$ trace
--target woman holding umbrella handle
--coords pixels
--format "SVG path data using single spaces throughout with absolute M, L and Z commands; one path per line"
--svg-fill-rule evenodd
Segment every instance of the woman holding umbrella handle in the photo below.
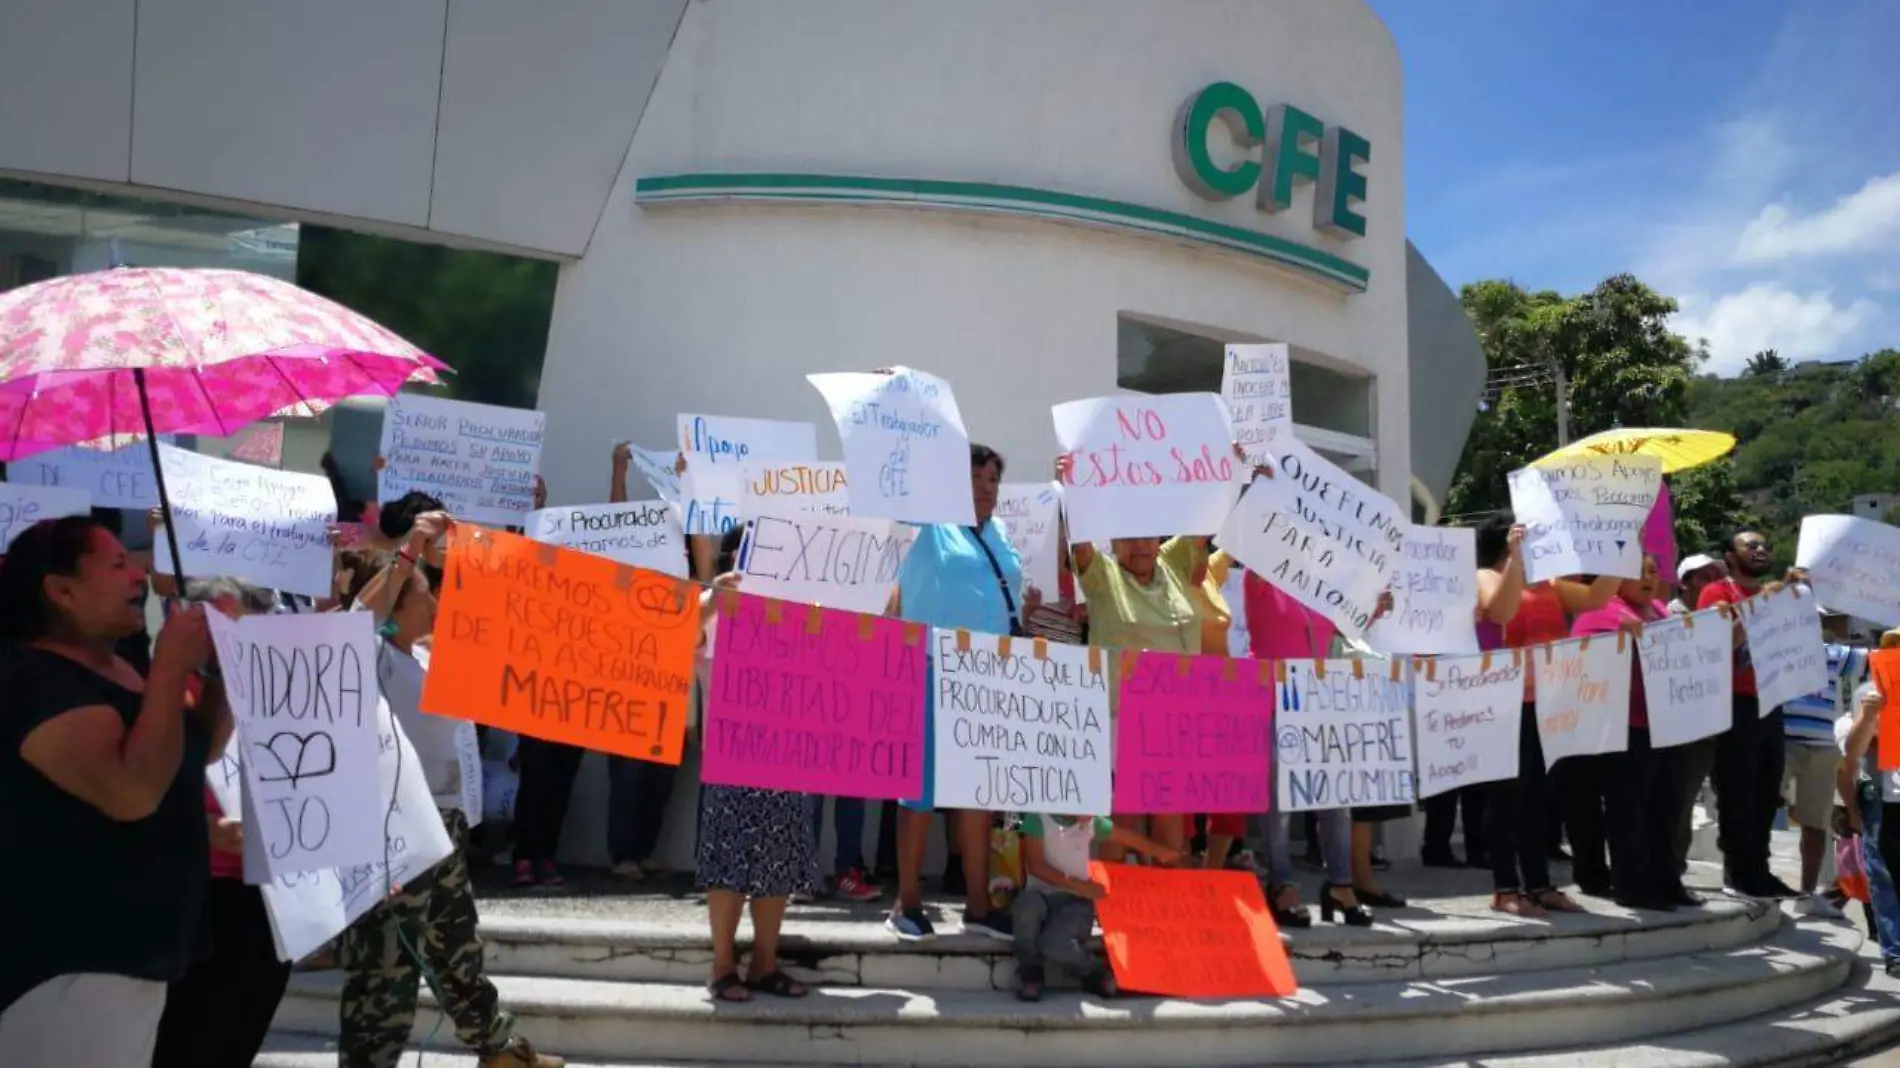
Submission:
M 30 879 L 0 882 L 0 910 L 32 921 L 13 923 L 0 964 L 0 1043 L 9 1063 L 144 1068 L 150 1063 L 169 982 L 180 977 L 195 953 L 209 878 L 208 830 L 201 805 L 205 765 L 219 755 L 232 725 L 217 685 L 195 709 L 187 699 L 188 684 L 213 657 L 202 607 L 173 615 L 161 632 L 146 677 L 116 654 L 115 645 L 142 626 L 147 579 L 114 535 L 90 516 L 37 523 L 16 538 L 0 567 L 0 639 L 6 646 L 7 715 L 0 717 L 0 848 L 13 857 L 59 857 L 64 876 L 55 892 Z

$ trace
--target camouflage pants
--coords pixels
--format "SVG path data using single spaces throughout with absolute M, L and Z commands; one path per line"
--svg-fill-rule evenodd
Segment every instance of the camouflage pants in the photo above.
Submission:
M 411 1034 L 424 965 L 442 1013 L 454 1022 L 459 1040 L 482 1055 L 498 1051 L 512 1041 L 514 1020 L 499 1009 L 497 990 L 484 974 L 484 948 L 477 932 L 477 912 L 464 850 L 470 832 L 463 814 L 449 811 L 443 817 L 456 848 L 450 856 L 391 900 L 372 909 L 356 921 L 342 936 L 340 958 L 346 976 L 341 998 L 340 1068 L 394 1068 Z

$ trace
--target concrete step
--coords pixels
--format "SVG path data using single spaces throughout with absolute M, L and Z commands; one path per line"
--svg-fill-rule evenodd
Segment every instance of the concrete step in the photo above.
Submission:
M 1712 895 L 1703 908 L 1670 914 L 1634 913 L 1602 901 L 1583 899 L 1589 913 L 1520 921 L 1489 911 L 1487 896 L 1420 902 L 1421 908 L 1379 912 L 1379 925 L 1369 929 L 1322 925 L 1283 933 L 1302 984 L 1334 984 L 1462 977 L 1580 967 L 1733 948 L 1769 937 L 1782 920 L 1770 904 Z M 503 974 L 617 981 L 696 984 L 706 980 L 711 964 L 711 938 L 703 923 L 649 922 L 506 913 L 486 916 L 482 925 L 491 971 Z M 939 926 L 945 933 L 930 943 L 900 943 L 875 920 L 799 921 L 787 921 L 779 952 L 789 971 L 805 981 L 835 986 L 977 991 L 1015 989 L 1010 944 L 982 936 L 953 934 L 954 922 Z M 744 926 L 740 941 L 749 943 L 750 927 Z
M 1311 987 L 1285 1000 L 1212 1002 L 1135 998 L 1106 1002 L 1063 993 L 1029 1006 L 996 992 L 832 987 L 799 1001 L 764 999 L 745 1005 L 714 1004 L 700 985 L 498 976 L 504 1003 L 539 1045 L 581 1060 L 623 1058 L 633 1050 L 651 1059 L 746 1064 L 947 1066 L 981 1063 L 1063 1066 L 1144 1066 L 1180 1062 L 1189 1049 L 1196 1065 L 1351 1064 L 1533 1052 L 1585 1044 L 1619 1043 L 1732 1023 L 1824 997 L 1848 982 L 1861 935 L 1844 925 L 1783 927 L 1764 942 L 1685 956 L 1442 980 L 1368 982 Z M 279 1030 L 304 1035 L 334 1035 L 340 976 L 298 975 L 277 1017 Z M 435 1032 L 435 1014 L 424 1009 L 417 1033 L 452 1043 L 452 1028 Z

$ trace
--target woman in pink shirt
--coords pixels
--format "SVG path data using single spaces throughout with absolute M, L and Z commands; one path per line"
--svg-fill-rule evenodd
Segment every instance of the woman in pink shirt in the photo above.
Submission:
M 1244 576 L 1244 604 L 1252 657 L 1259 660 L 1323 660 L 1329 656 L 1337 631 L 1331 622 L 1250 571 Z M 1336 910 L 1350 926 L 1368 926 L 1374 921 L 1371 913 L 1362 906 L 1354 890 L 1351 865 L 1351 817 L 1348 809 L 1333 809 L 1315 813 L 1321 855 L 1327 874 L 1319 892 L 1323 919 L 1330 920 Z M 1309 927 L 1310 915 L 1300 903 L 1298 889 L 1292 882 L 1288 813 L 1276 810 L 1263 814 L 1269 904 L 1282 927 Z
M 1632 649 L 1628 747 L 1622 752 L 1573 758 L 1604 800 L 1610 865 L 1615 901 L 1623 907 L 1664 911 L 1701 904 L 1682 884 L 1675 861 L 1672 817 L 1684 782 L 1678 748 L 1655 749 L 1651 746 L 1641 659 Z M 1603 607 L 1581 613 L 1572 627 L 1574 636 L 1628 634 L 1632 645 L 1646 624 L 1666 618 L 1667 613 L 1657 601 L 1659 589 L 1657 560 L 1645 555 L 1640 578 L 1623 580 L 1615 597 Z M 1579 841 L 1573 828 L 1572 846 L 1580 861 L 1586 848 L 1602 851 L 1601 843 Z

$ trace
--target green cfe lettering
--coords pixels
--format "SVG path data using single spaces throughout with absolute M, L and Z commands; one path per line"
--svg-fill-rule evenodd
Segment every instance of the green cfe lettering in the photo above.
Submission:
M 1366 175 L 1354 166 L 1371 162 L 1370 142 L 1344 126 L 1330 126 L 1294 105 L 1279 104 L 1264 112 L 1250 94 L 1233 83 L 1220 81 L 1194 94 L 1180 107 L 1174 124 L 1172 154 L 1178 176 L 1195 194 L 1209 200 L 1228 200 L 1255 188 L 1255 205 L 1262 212 L 1277 213 L 1290 207 L 1297 185 L 1314 184 L 1313 223 L 1317 229 L 1348 240 L 1366 234 L 1366 218 L 1354 208 L 1364 203 L 1368 187 Z M 1227 168 L 1217 164 L 1209 150 L 1209 135 L 1216 118 L 1226 127 L 1231 142 L 1250 157 Z M 1251 158 L 1252 150 L 1264 145 L 1264 161 Z

